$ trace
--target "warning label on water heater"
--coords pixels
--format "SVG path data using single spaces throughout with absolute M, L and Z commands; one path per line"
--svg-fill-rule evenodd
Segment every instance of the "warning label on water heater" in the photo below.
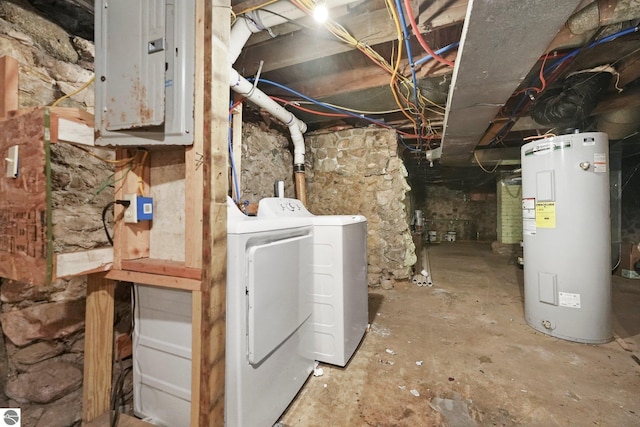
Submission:
M 536 216 L 535 207 L 535 198 L 523 198 L 522 201 L 523 230 L 523 234 L 533 236 L 536 234 L 536 225 L 535 220 Z
M 535 211 L 536 217 L 536 227 L 541 228 L 556 228 L 556 209 L 555 202 L 537 202 Z
M 606 153 L 594 153 L 594 172 L 602 173 L 606 173 L 607 171 L 607 164 Z
M 563 292 L 559 292 L 559 306 L 574 308 L 581 308 L 580 294 L 569 293 Z

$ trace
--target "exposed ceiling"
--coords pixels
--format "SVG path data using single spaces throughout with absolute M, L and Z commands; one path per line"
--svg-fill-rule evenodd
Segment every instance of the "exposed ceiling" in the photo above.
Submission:
M 434 50 L 445 48 L 441 60 L 420 60 L 429 56 L 411 30 L 410 15 L 403 11 L 413 60 L 408 59 L 406 44 L 399 42 L 397 22 L 402 26 L 403 17 L 396 11 L 405 0 L 357 0 L 331 10 L 331 16 L 359 45 L 360 49 L 339 40 L 326 27 L 316 23 L 309 17 L 287 22 L 251 36 L 233 67 L 246 77 L 259 76 L 259 87 L 266 93 L 289 103 L 288 108 L 308 124 L 311 130 L 332 129 L 370 124 L 359 115 L 363 114 L 398 130 L 401 136 L 402 152 L 413 183 L 423 181 L 468 187 L 493 182 L 493 176 L 481 172 L 478 162 L 486 169 L 513 169 L 519 158 L 519 150 L 524 138 L 550 131 L 607 129 L 612 139 L 627 139 L 629 147 L 635 141 L 634 153 L 638 151 L 636 130 L 640 124 L 640 36 L 637 31 L 640 14 L 640 0 L 566 0 L 508 1 L 482 0 L 406 0 L 411 6 L 417 27 L 426 45 Z M 574 91 L 587 98 L 570 98 L 581 109 L 574 123 L 558 121 L 540 124 L 531 118 L 532 107 L 544 93 L 561 92 L 569 74 L 604 65 L 612 65 L 614 72 L 600 87 Z M 48 16 L 60 15 L 60 23 L 71 32 L 87 38 L 87 17 L 93 16 L 93 2 L 85 0 L 29 0 L 36 7 L 43 8 Z M 299 107 L 331 114 L 336 112 L 308 102 L 287 90 L 267 83 L 275 82 L 314 99 L 356 111 L 355 116 L 342 117 L 312 114 L 294 107 Z M 231 0 L 233 10 L 240 20 L 247 10 L 262 10 L 254 19 L 269 13 L 270 0 Z M 391 72 L 369 58 L 374 52 L 391 65 Z M 393 80 L 398 82 L 396 100 L 391 89 Z M 403 55 L 396 63 L 400 45 Z M 414 92 L 412 70 L 417 84 Z M 398 79 L 392 79 L 396 67 Z

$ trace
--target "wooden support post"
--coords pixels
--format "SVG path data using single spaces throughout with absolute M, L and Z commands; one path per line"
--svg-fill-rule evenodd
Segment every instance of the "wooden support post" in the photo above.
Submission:
M 16 59 L 4 55 L 0 60 L 0 119 L 6 118 L 9 111 L 18 110 L 18 63 Z
M 193 345 L 193 349 L 199 349 L 199 357 L 194 358 L 193 379 L 198 376 L 199 390 L 196 396 L 192 396 L 192 405 L 197 404 L 198 408 L 192 408 L 191 425 L 201 427 L 224 427 L 225 367 L 226 262 L 226 201 L 228 193 L 228 152 L 227 148 L 229 95 L 228 68 L 224 65 L 228 54 L 229 26 L 229 16 L 223 12 L 230 9 L 230 0 L 209 1 L 198 0 L 196 8 L 196 70 L 202 69 L 201 91 L 196 90 L 196 94 L 201 93 L 196 99 L 195 110 L 202 110 L 202 120 L 196 120 L 195 139 L 201 139 L 203 159 L 202 206 L 202 291 L 193 294 L 193 302 L 199 304 L 200 318 L 193 325 L 199 329 L 199 335 Z M 194 314 L 199 310 L 194 306 Z
M 115 281 L 105 279 L 100 275 L 89 275 L 87 284 L 85 341 L 83 399 L 83 422 L 90 422 L 109 410 L 112 376 L 113 338 L 114 304 L 114 297 Z

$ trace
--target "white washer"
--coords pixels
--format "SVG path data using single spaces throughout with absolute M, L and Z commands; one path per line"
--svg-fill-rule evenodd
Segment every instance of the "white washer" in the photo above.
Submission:
M 313 354 L 303 344 L 303 337 L 308 334 L 312 309 L 308 299 L 312 251 L 312 228 L 308 218 L 290 219 L 281 218 L 263 219 L 245 216 L 229 200 L 227 228 L 227 293 L 225 399 L 225 426 L 270 426 L 275 423 L 296 395 L 312 371 L 314 362 Z M 177 427 L 190 426 L 191 343 L 191 315 L 190 292 L 136 285 L 137 305 L 134 338 L 134 410 L 137 416 L 148 417 L 167 426 Z
M 316 360 L 334 365 L 345 366 L 353 355 L 365 332 L 368 322 L 367 244 L 367 228 L 366 217 L 359 215 L 312 215 L 299 200 L 282 198 L 267 198 L 259 201 L 258 218 L 311 218 L 313 226 L 313 256 L 312 267 L 313 285 L 310 291 L 310 299 L 313 305 L 313 312 L 310 334 L 306 335 L 306 343 L 312 350 Z

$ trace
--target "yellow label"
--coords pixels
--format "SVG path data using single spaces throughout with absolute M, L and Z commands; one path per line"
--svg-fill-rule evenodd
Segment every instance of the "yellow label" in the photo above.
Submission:
M 556 209 L 555 202 L 537 202 L 536 205 L 536 227 L 541 228 L 556 228 Z

